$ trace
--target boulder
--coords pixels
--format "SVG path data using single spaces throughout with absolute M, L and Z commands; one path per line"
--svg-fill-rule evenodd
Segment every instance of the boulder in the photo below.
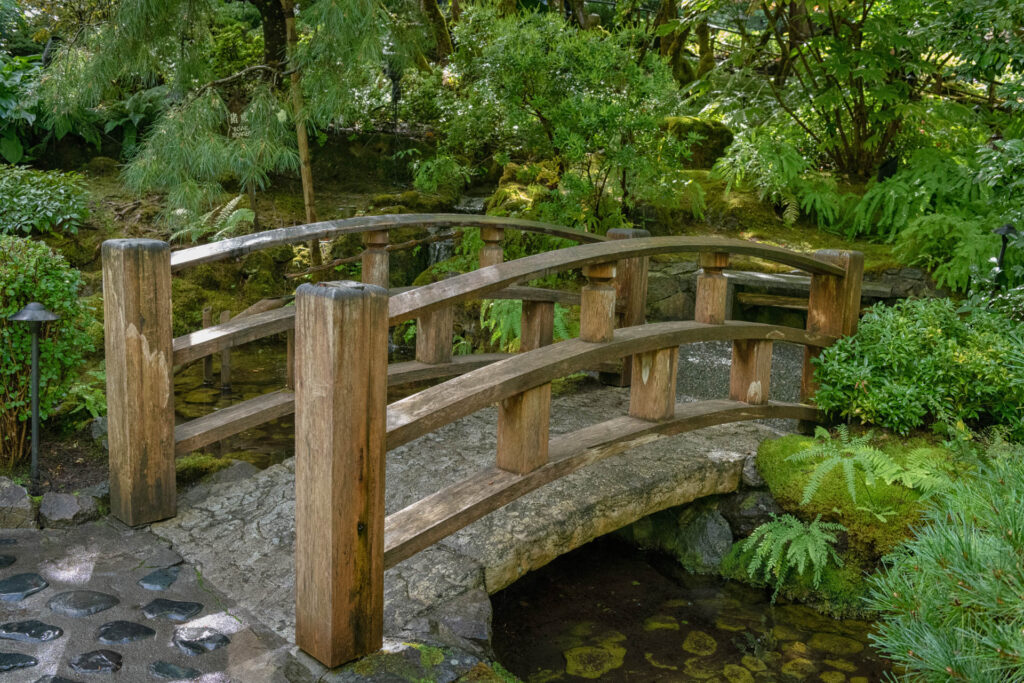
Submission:
M 754 490 L 733 494 L 722 499 L 719 505 L 719 512 L 727 521 L 735 537 L 743 538 L 749 536 L 758 526 L 771 520 L 773 515 L 780 515 L 784 512 L 767 490 Z
M 76 496 L 71 494 L 48 492 L 43 495 L 39 510 L 40 522 L 45 528 L 63 528 L 76 526 L 85 522 L 97 519 L 99 515 L 96 503 L 93 497 L 88 495 Z
M 0 528 L 35 528 L 35 516 L 31 501 L 25 488 L 16 484 L 6 477 L 0 477 Z
M 691 146 L 691 158 L 687 164 L 689 168 L 706 169 L 711 168 L 716 160 L 723 155 L 726 149 L 732 142 L 734 137 L 732 131 L 721 122 L 690 116 L 666 118 L 663 125 L 666 130 L 679 140 L 695 139 Z

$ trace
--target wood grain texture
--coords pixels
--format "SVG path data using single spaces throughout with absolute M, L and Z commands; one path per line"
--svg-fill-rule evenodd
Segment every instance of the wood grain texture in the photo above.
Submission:
M 231 362 L 230 347 L 223 347 L 221 351 L 221 364 L 220 371 L 222 392 L 229 392 L 231 387 Z M 220 317 L 220 325 L 224 326 L 230 323 L 231 319 L 231 312 L 226 310 L 221 312 Z
M 616 290 L 616 327 L 629 327 L 643 324 L 646 320 L 649 261 L 648 257 L 621 259 L 617 264 L 615 284 Z M 618 369 L 601 371 L 600 378 L 603 383 L 621 387 L 629 386 L 631 382 L 632 364 L 632 357 L 627 357 L 618 362 Z M 650 232 L 640 229 L 614 228 L 607 231 L 608 240 L 636 239 L 650 237 Z
M 485 227 L 480 227 L 480 235 L 483 242 L 483 245 L 479 253 L 479 267 L 482 268 L 502 263 L 504 259 L 503 250 L 504 229 L 499 227 Z
M 484 298 L 488 294 L 517 283 L 542 277 L 558 272 L 591 264 L 607 263 L 626 258 L 635 258 L 675 252 L 726 252 L 763 258 L 811 272 L 843 274 L 843 269 L 827 261 L 779 248 L 747 241 L 720 238 L 672 237 L 653 237 L 582 245 L 535 255 L 485 268 L 430 284 L 393 296 L 389 304 L 389 317 L 392 324 L 416 317 L 423 312 L 466 300 Z
M 213 359 L 212 355 L 207 355 L 204 359 L 204 369 L 203 373 L 204 381 L 204 385 L 210 386 L 213 382 Z M 213 326 L 212 307 L 205 307 L 202 311 L 202 326 L 204 330 Z M 172 348 L 175 348 L 174 355 L 175 359 L 174 364 L 178 365 L 176 346 L 178 339 L 173 339 Z
M 387 248 L 390 233 L 382 230 L 363 233 L 363 239 L 364 249 L 361 256 L 362 280 L 365 283 L 388 289 L 390 280 L 389 255 Z
M 550 345 L 553 341 L 554 319 L 554 303 L 550 302 L 528 301 L 523 300 L 521 319 L 520 352 L 524 352 Z
M 560 237 L 583 243 L 606 241 L 602 236 L 556 225 L 533 221 L 501 217 L 458 214 L 394 214 L 390 215 L 369 216 L 327 221 L 266 231 L 175 251 L 171 257 L 172 270 L 176 272 L 193 266 L 240 256 L 256 251 L 283 245 L 304 243 L 308 241 L 361 233 L 411 227 L 451 227 L 456 226 L 509 228 Z
M 585 265 L 582 274 L 589 279 L 581 292 L 580 331 L 579 338 L 585 341 L 598 343 L 611 341 L 615 327 L 616 303 L 616 289 L 614 280 L 616 276 L 616 263 L 598 263 Z
M 750 292 L 737 292 L 735 296 L 735 301 L 743 305 L 754 306 L 764 306 L 806 311 L 808 308 L 808 302 L 806 298 Z
M 173 365 L 182 365 L 231 347 L 240 345 L 293 329 L 295 310 L 291 305 L 266 312 L 244 317 L 237 317 L 227 322 L 184 335 L 173 339 Z
M 388 408 L 388 448 L 393 448 L 491 404 L 518 393 L 584 369 L 597 367 L 600 363 L 629 355 L 701 341 L 732 341 L 738 339 L 768 339 L 807 345 L 827 346 L 834 338 L 782 326 L 730 321 L 722 325 L 711 325 L 687 321 L 672 321 L 616 330 L 612 341 L 598 344 L 572 339 L 514 356 L 466 374 L 393 403 Z
M 636 443 L 725 423 L 768 418 L 816 420 L 818 413 L 814 407 L 800 404 L 772 403 L 756 406 L 730 401 L 705 401 L 677 404 L 674 418 L 661 422 L 652 422 L 631 417 L 620 417 L 568 434 L 555 437 L 549 444 L 549 463 L 525 475 L 517 475 L 495 467 L 484 469 L 464 480 L 435 493 L 387 517 L 385 524 L 384 565 L 390 568 L 473 522 L 536 489 L 585 466 L 623 452 Z
M 726 319 L 729 304 L 728 297 L 728 282 L 723 273 L 723 268 L 727 267 L 729 262 L 729 253 L 716 253 L 703 253 L 699 255 L 699 264 L 701 268 L 697 278 L 697 283 L 695 305 L 695 321 L 711 324 L 722 324 Z
M 276 391 L 212 412 L 207 415 L 183 423 L 174 428 L 175 455 L 186 455 L 205 446 L 276 419 L 292 414 L 294 410 L 294 394 L 289 391 Z
M 446 363 L 428 364 L 417 361 L 411 361 L 389 364 L 388 369 L 388 386 L 397 386 L 417 382 L 454 377 L 489 365 L 496 362 L 510 358 L 511 354 L 499 353 L 456 356 Z
M 660 421 L 673 418 L 675 409 L 679 346 L 670 347 L 633 355 L 632 360 L 632 379 L 630 395 L 629 415 L 635 418 L 651 421 Z
M 416 336 L 416 360 L 422 363 L 434 364 L 450 362 L 452 355 L 452 349 L 454 310 L 451 306 L 425 313 L 417 319 Z
M 772 341 L 758 340 L 739 340 L 733 342 L 733 349 L 730 373 L 730 399 L 756 405 L 766 403 L 770 397 L 770 382 L 773 346 Z
M 380 649 L 383 635 L 383 558 L 385 451 L 384 424 L 387 376 L 387 290 L 355 282 L 300 285 L 296 294 L 295 482 L 296 486 L 295 520 L 296 644 L 326 666 L 333 667 Z
M 843 275 L 813 274 L 808 303 L 807 330 L 812 333 L 829 335 L 837 338 L 855 332 L 860 309 L 860 287 L 863 270 L 863 255 L 859 252 L 824 250 L 815 253 L 816 258 L 829 261 L 843 269 Z M 809 346 L 805 348 L 801 387 L 801 400 L 809 402 L 817 388 L 814 373 L 813 359 L 817 358 L 825 344 L 817 347 Z M 849 271 L 849 277 L 844 276 Z
M 170 250 L 166 243 L 153 240 L 130 239 L 104 241 L 102 248 L 105 344 L 109 439 L 109 467 L 111 513 L 131 527 L 171 517 L 176 513 L 176 486 L 174 456 L 174 422 L 172 360 Z
M 500 402 L 497 431 L 497 465 L 500 469 L 518 474 L 526 474 L 546 464 L 548 452 L 551 394 L 551 384 L 548 383 L 509 397 Z

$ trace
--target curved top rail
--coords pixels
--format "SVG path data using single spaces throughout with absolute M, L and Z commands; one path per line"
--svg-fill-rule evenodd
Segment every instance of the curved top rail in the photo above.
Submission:
M 452 214 L 394 214 L 351 218 L 326 221 L 265 231 L 175 251 L 171 254 L 171 270 L 175 272 L 193 266 L 239 256 L 255 251 L 283 245 L 342 235 L 407 227 L 443 227 L 460 226 L 509 228 L 561 237 L 583 243 L 604 242 L 606 237 L 548 223 L 513 218 L 450 213 Z
M 617 329 L 611 342 L 595 343 L 574 339 L 530 351 L 495 363 L 419 392 L 389 405 L 387 412 L 387 448 L 392 449 L 491 404 L 584 368 L 626 356 L 695 342 L 741 340 L 774 340 L 814 346 L 829 346 L 835 338 L 791 327 L 759 323 L 729 321 L 719 325 L 684 320 Z
M 773 246 L 744 240 L 700 237 L 655 237 L 610 241 L 594 244 L 588 244 L 542 253 L 480 269 L 404 292 L 391 298 L 389 302 L 389 319 L 393 324 L 459 301 L 476 298 L 518 282 L 526 281 L 571 268 L 592 264 L 673 252 L 724 252 L 761 258 L 781 263 L 810 273 L 842 276 L 846 273 L 843 268 L 823 259 Z

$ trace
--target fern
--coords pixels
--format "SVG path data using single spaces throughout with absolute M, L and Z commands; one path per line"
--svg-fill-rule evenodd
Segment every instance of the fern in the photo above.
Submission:
M 814 462 L 814 469 L 804 489 L 800 505 L 805 505 L 811 501 L 828 475 L 837 468 L 841 468 L 851 501 L 857 502 L 856 469 L 864 473 L 865 484 L 870 487 L 877 477 L 891 484 L 902 472 L 902 468 L 884 453 L 869 444 L 873 434 L 869 433 L 852 438 L 846 425 L 840 425 L 837 429 L 838 439 L 833 439 L 827 430 L 818 426 L 815 431 L 815 442 L 811 447 L 790 456 L 786 460 L 803 464 Z
M 797 576 L 804 576 L 811 570 L 810 580 L 814 589 L 820 585 L 824 569 L 833 561 L 838 567 L 844 564 L 833 547 L 837 540 L 835 534 L 847 530 L 842 524 L 822 522 L 819 514 L 812 523 L 805 523 L 788 514 L 773 516 L 772 521 L 759 525 L 748 538 L 741 542 L 740 551 L 745 554 L 750 553 L 750 558 L 747 563 L 748 574 L 774 586 L 775 590 L 772 597 L 774 602 L 786 580 L 794 571 Z
M 248 208 L 238 208 L 239 203 L 244 199 L 244 195 L 238 195 L 222 206 L 215 208 L 197 219 L 194 213 L 187 209 L 179 209 L 174 212 L 174 218 L 185 226 L 172 233 L 170 240 L 175 241 L 184 241 L 188 239 L 194 243 L 208 237 L 213 240 L 221 240 L 238 232 L 243 226 L 251 225 L 255 216 L 254 212 Z
M 480 322 L 483 329 L 491 332 L 490 343 L 498 346 L 503 352 L 516 352 L 520 346 L 522 302 L 517 300 L 484 300 L 481 306 Z

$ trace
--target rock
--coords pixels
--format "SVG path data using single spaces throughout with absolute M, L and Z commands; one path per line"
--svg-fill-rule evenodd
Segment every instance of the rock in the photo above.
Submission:
M 101 445 L 104 451 L 109 450 L 108 436 L 108 419 L 105 415 L 93 419 L 90 424 L 90 434 L 93 441 Z
M 126 644 L 146 639 L 155 636 L 156 631 L 144 625 L 124 620 L 119 620 L 103 624 L 98 630 L 98 641 L 105 644 Z
M 823 683 L 845 683 L 846 679 L 846 675 L 839 671 L 825 671 L 818 676 Z
M 114 607 L 120 602 L 117 597 L 101 592 L 89 590 L 76 590 L 58 594 L 48 601 L 47 606 L 55 613 L 71 617 L 83 617 L 98 613 Z
M 17 622 L 11 622 L 0 625 L 0 639 L 27 642 L 45 642 L 60 638 L 64 633 L 62 629 L 56 626 L 49 625 L 37 620 L 28 620 Z
M 16 653 L 0 653 L 0 672 L 4 672 L 33 667 L 38 664 L 38 659 L 24 654 Z
M 8 546 L 17 544 L 17 539 L 8 537 L 0 538 L 0 546 Z
M 138 581 L 138 584 L 146 590 L 155 591 L 162 591 L 167 589 L 177 580 L 180 570 L 180 566 L 173 566 L 154 570 Z
M 16 562 L 17 557 L 10 555 L 0 555 L 0 568 L 4 568 L 8 567 L 12 565 Z
M 706 573 L 716 571 L 733 544 L 733 536 L 728 522 L 717 510 L 706 508 L 692 516 L 685 513 L 680 516 L 680 529 L 674 544 L 676 557 L 686 568 L 699 573 Z
M 696 141 L 690 145 L 691 157 L 685 165 L 691 168 L 709 169 L 719 157 L 723 155 L 726 149 L 733 141 L 733 133 L 728 127 L 720 122 L 691 116 L 667 117 L 662 127 L 679 140 L 687 140 L 696 137 Z
M 856 640 L 835 634 L 823 633 L 815 633 L 808 641 L 809 647 L 832 655 L 841 656 L 847 656 L 861 652 L 864 648 L 863 644 Z
M 647 292 L 648 300 L 652 302 L 656 302 L 670 297 L 680 292 L 680 288 L 676 278 L 673 276 L 664 272 L 656 271 L 651 270 L 648 275 L 648 288 Z
M 48 675 L 43 677 L 36 680 L 35 683 L 82 683 L 79 681 L 69 679 L 59 676 Z
M 620 646 L 607 644 L 602 646 L 581 646 L 568 649 L 563 653 L 566 661 L 566 673 L 571 676 L 575 676 L 589 679 L 597 679 L 614 670 L 620 668 L 623 664 L 626 649 Z
M 665 299 L 652 303 L 648 302 L 648 316 L 653 320 L 681 320 L 692 319 L 694 312 L 694 300 L 692 296 L 679 292 Z
M 230 639 L 224 634 L 214 629 L 207 627 L 184 627 L 175 630 L 172 643 L 187 655 L 194 656 L 213 651 L 230 644 Z
M 76 496 L 71 494 L 48 492 L 43 495 L 39 510 L 41 525 L 47 528 L 65 528 L 75 526 L 98 518 L 99 514 L 95 500 L 90 496 Z
M 17 574 L 0 581 L 0 601 L 9 602 L 16 602 L 42 590 L 49 585 L 40 575 L 33 573 L 23 573 Z
M 727 664 L 723 670 L 723 674 L 729 683 L 754 683 L 754 677 L 747 669 L 741 666 L 733 664 Z
M 192 668 L 179 666 L 174 664 L 163 661 L 156 661 L 150 665 L 149 670 L 152 676 L 159 679 L 176 680 L 192 680 L 201 676 L 202 672 Z
M 684 663 L 684 670 L 687 675 L 693 679 L 704 680 L 711 679 L 717 677 L 717 670 L 711 668 L 701 660 L 700 656 L 687 659 Z
M 162 599 L 156 599 L 143 607 L 143 613 L 148 619 L 165 618 L 172 621 L 181 622 L 186 621 L 200 612 L 203 608 L 202 604 L 195 602 L 187 602 Z
M 804 658 L 795 658 L 783 664 L 781 668 L 781 672 L 786 675 L 798 679 L 802 679 L 806 678 L 814 672 L 816 668 L 813 662 Z
M 216 403 L 220 400 L 221 392 L 219 388 L 199 388 L 189 392 L 183 397 L 183 401 L 187 403 L 205 405 L 211 405 Z
M 849 661 L 844 659 L 825 659 L 823 660 L 826 665 L 838 670 L 849 673 L 856 671 L 857 667 L 856 665 Z
M 122 666 L 122 657 L 119 653 L 109 650 L 102 649 L 81 654 L 71 659 L 69 665 L 75 671 L 81 673 L 114 673 L 120 670 Z
M 740 492 L 724 497 L 719 504 L 718 510 L 728 523 L 735 537 L 741 538 L 749 536 L 757 527 L 764 523 L 771 521 L 773 515 L 783 515 L 783 510 L 776 502 L 768 490 L 755 490 Z
M 79 492 L 80 496 L 87 496 L 92 498 L 99 503 L 109 503 L 110 492 L 109 485 L 109 481 L 105 480 L 101 482 L 88 487 L 84 488 Z
M 705 632 L 699 630 L 695 630 L 688 633 L 681 648 L 685 651 L 699 656 L 708 656 L 713 654 L 717 649 L 717 643 L 714 638 Z
M 741 661 L 744 666 L 751 671 L 756 672 L 761 672 L 767 670 L 767 665 L 760 659 L 752 655 L 744 655 Z
M 645 620 L 643 625 L 644 631 L 667 630 L 679 630 L 681 626 L 675 617 L 668 615 L 653 615 Z
M 756 461 L 756 454 L 751 454 L 745 459 L 742 472 L 742 481 L 745 486 L 752 488 L 762 488 L 766 486 L 766 482 L 760 474 Z
M 0 477 L 0 528 L 35 528 L 35 517 L 30 498 L 25 488 L 14 483 L 6 477 Z

